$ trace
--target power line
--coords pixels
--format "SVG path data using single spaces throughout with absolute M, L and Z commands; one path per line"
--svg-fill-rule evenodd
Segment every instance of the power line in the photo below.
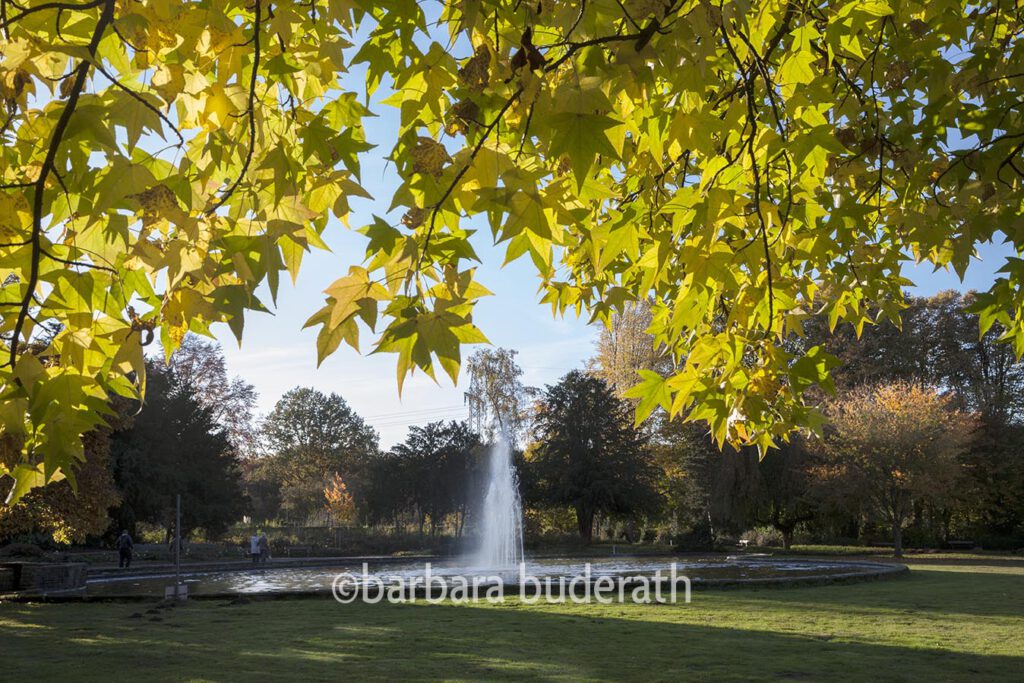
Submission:
M 422 416 L 418 416 L 407 419 L 395 419 L 384 421 L 370 423 L 375 427 L 390 427 L 408 425 L 419 425 L 433 422 L 451 420 L 463 420 L 467 418 L 467 415 L 463 413 L 441 413 L 441 414 Z
M 462 403 L 457 405 L 439 406 L 415 410 L 405 410 L 366 416 L 363 417 L 364 420 L 388 420 L 395 418 L 440 412 L 449 412 L 466 408 Z

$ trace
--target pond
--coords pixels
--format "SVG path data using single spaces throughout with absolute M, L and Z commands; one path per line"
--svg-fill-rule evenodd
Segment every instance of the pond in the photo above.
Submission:
M 534 559 L 523 564 L 522 572 L 541 581 L 585 576 L 592 580 L 605 576 L 617 579 L 640 576 L 668 575 L 674 562 L 677 577 L 688 577 L 694 584 L 775 583 L 780 579 L 830 579 L 874 575 L 894 570 L 893 565 L 871 562 L 737 556 L 682 557 L 639 557 L 565 558 Z M 189 586 L 189 595 L 252 594 L 308 592 L 330 592 L 338 574 L 350 574 L 359 582 L 365 582 L 362 563 L 341 563 L 330 566 L 306 567 L 270 566 L 200 573 L 182 573 L 183 581 Z M 87 596 L 163 596 L 164 588 L 174 582 L 173 574 L 104 577 L 88 581 Z M 483 582 L 503 581 L 507 586 L 519 582 L 520 569 L 513 568 L 505 571 L 467 567 L 463 562 L 449 560 L 429 563 L 429 575 L 451 581 L 459 577 L 480 577 Z M 368 575 L 386 581 L 405 581 L 427 575 L 428 567 L 424 562 L 396 561 L 369 565 Z

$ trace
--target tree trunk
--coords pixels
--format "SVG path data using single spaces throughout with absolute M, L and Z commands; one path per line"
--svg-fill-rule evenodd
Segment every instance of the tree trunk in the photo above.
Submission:
M 579 532 L 581 537 L 587 544 L 591 543 L 593 538 L 594 512 L 584 507 L 576 507 L 576 513 Z
M 894 550 L 894 557 L 898 558 L 902 558 L 903 554 L 902 539 L 902 520 L 894 521 L 892 527 Z
M 709 504 L 706 510 L 706 517 L 709 531 L 708 544 L 708 550 L 713 552 L 715 545 L 716 537 L 714 524 L 709 503 Z
M 952 514 L 952 509 L 947 507 L 942 510 L 941 514 L 942 536 L 941 540 L 944 545 L 948 545 L 951 534 L 950 530 Z
M 795 529 L 791 528 L 780 529 L 782 537 L 783 545 L 783 549 L 786 551 L 790 550 L 792 543 L 794 530 Z

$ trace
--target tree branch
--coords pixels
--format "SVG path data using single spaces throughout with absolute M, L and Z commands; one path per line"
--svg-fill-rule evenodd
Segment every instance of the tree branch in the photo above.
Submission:
M 180 132 L 174 123 L 162 112 L 156 107 L 144 99 L 140 93 L 130 88 L 119 81 L 100 64 L 95 64 L 96 69 L 116 87 L 124 92 L 155 114 L 171 129 L 178 139 L 178 146 L 184 145 L 184 140 Z
M 79 11 L 98 7 L 107 3 L 107 0 L 92 0 L 84 3 L 50 2 L 29 7 L 12 16 L 8 19 L 4 19 L 2 25 L 2 29 L 6 35 L 8 28 L 18 21 L 32 14 L 50 9 L 67 10 L 75 10 Z
M 66 265 L 78 267 L 83 267 L 96 269 L 106 271 L 116 275 L 117 271 L 113 268 L 101 265 L 63 258 L 55 255 L 45 249 L 41 249 L 41 253 L 48 258 Z
M 227 202 L 241 183 L 248 170 L 253 156 L 256 137 L 255 110 L 255 93 L 261 57 L 261 48 L 260 37 L 262 17 L 261 12 L 261 0 L 255 0 L 254 21 L 254 30 L 251 40 L 254 46 L 254 54 L 248 94 L 248 104 L 246 114 L 248 118 L 248 132 L 249 138 L 247 151 L 242 168 L 232 184 L 211 207 L 205 211 L 206 215 L 211 215 Z
M 40 261 L 43 255 L 42 240 L 42 221 L 44 214 L 44 197 L 46 182 L 50 173 L 54 170 L 54 162 L 62 140 L 82 93 L 99 44 L 107 27 L 113 19 L 115 0 L 102 0 L 103 8 L 86 51 L 89 57 L 78 64 L 67 102 L 56 124 L 33 191 L 31 247 L 32 251 L 30 270 L 27 287 L 12 334 L 8 365 L 15 368 L 20 339 L 38 283 Z M 31 9 L 40 9 L 46 5 L 40 5 Z M 97 1 L 93 6 L 101 4 Z
M 426 250 L 435 228 L 437 213 L 454 190 L 458 183 L 472 165 L 475 158 L 489 137 L 491 133 L 501 120 L 504 115 L 523 93 L 523 89 L 521 85 L 508 99 L 491 122 L 482 133 L 481 137 L 472 150 L 468 159 L 449 184 L 439 200 L 432 205 L 428 228 L 423 245 L 416 263 L 415 272 L 419 272 Z

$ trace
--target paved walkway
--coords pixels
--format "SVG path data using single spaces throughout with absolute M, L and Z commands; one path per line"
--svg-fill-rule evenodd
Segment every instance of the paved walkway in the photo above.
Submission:
M 419 562 L 439 559 L 433 555 L 413 555 L 405 556 L 383 555 L 366 555 L 360 556 L 310 557 L 296 557 L 272 558 L 265 563 L 255 564 L 250 560 L 185 561 L 180 565 L 183 573 L 199 573 L 242 570 L 252 568 L 268 569 L 298 567 L 316 567 L 389 562 Z M 121 569 L 112 565 L 89 565 L 88 576 L 90 580 L 118 577 L 163 575 L 174 573 L 176 566 L 172 563 L 144 561 L 134 565 L 129 569 Z

